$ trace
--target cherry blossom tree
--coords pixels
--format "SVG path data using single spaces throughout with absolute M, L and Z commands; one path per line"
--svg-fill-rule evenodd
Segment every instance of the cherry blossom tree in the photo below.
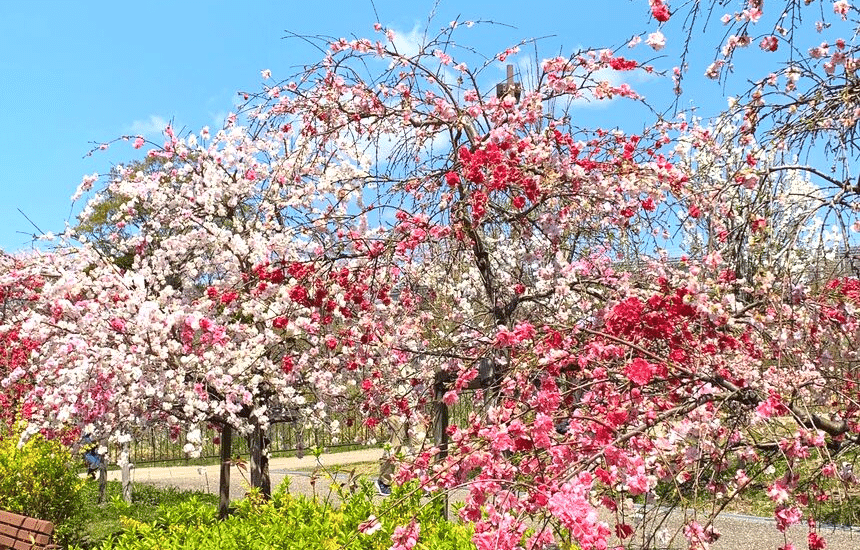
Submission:
M 472 403 L 469 422 L 449 427 L 403 462 L 399 480 L 415 479 L 431 494 L 462 487 L 467 495 L 459 517 L 474 523 L 477 548 L 543 548 L 553 542 L 574 542 L 582 548 L 647 547 L 684 537 L 691 548 L 707 548 L 718 536 L 711 522 L 732 500 L 764 482 L 780 532 L 806 519 L 810 548 L 824 547 L 816 526 L 816 503 L 857 482 L 840 464 L 858 442 L 856 353 L 858 284 L 833 260 L 853 242 L 848 229 L 857 224 L 856 191 L 847 179 L 786 158 L 790 137 L 848 136 L 853 128 L 808 110 L 806 135 L 780 116 L 815 107 L 789 89 L 789 102 L 764 104 L 768 79 L 714 120 L 648 118 L 639 130 L 578 127 L 574 110 L 584 102 L 642 102 L 636 91 L 612 76 L 655 69 L 613 50 L 586 50 L 542 61 L 532 82 L 496 87 L 494 68 L 517 57 L 517 45 L 484 60 L 452 39 L 471 24 L 455 21 L 413 54 L 402 53 L 395 32 L 377 25 L 375 38 L 327 42 L 325 58 L 293 77 L 268 82 L 220 131 L 181 135 L 166 127 L 164 144 L 150 149 L 151 169 L 118 168 L 88 202 L 85 219 L 111 199 L 102 236 L 126 263 L 118 266 L 98 243 L 84 242 L 28 263 L 28 276 L 40 280 L 39 298 L 21 324 L 21 335 L 36 343 L 26 375 L 32 377 L 30 431 L 77 424 L 124 442 L 136 428 L 153 422 L 188 428 L 209 422 L 254 434 L 284 416 L 338 433 L 340 412 L 358 408 L 371 428 L 396 418 L 417 436 L 430 430 L 430 404 Z M 645 41 L 655 49 L 671 45 L 670 24 L 680 16 L 668 2 L 650 0 L 650 13 L 659 27 Z M 752 1 L 726 20 L 747 30 L 761 18 L 762 3 Z M 682 511 L 678 525 L 665 524 L 664 504 L 689 503 L 711 502 L 707 511 Z M 752 38 L 742 32 L 728 37 L 722 67 Z M 417 525 L 393 544 L 414 547 Z M 78 193 L 91 192 L 99 177 L 86 176 Z M 836 18 L 853 13 L 844 1 L 835 3 Z M 785 475 L 769 478 L 768 467 L 781 464 Z M 811 61 L 805 77 L 811 81 L 820 66 Z M 854 112 L 847 95 L 838 112 Z M 774 54 L 769 34 L 761 48 Z
M 23 409 L 24 397 L 32 387 L 32 378 L 26 375 L 30 354 L 37 346 L 35 341 L 22 335 L 20 324 L 26 315 L 30 304 L 37 300 L 42 281 L 37 277 L 31 277 L 21 267 L 25 259 L 6 254 L 0 251 L 0 378 L 3 390 L 0 394 L 0 430 L 10 430 L 25 413 Z

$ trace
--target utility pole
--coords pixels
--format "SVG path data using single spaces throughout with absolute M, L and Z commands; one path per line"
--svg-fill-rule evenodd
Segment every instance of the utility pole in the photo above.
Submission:
M 497 97 L 501 99 L 508 95 L 513 95 L 516 102 L 519 102 L 521 95 L 522 87 L 520 82 L 514 82 L 514 67 L 512 64 L 508 64 L 506 68 L 507 73 L 505 82 L 497 84 L 496 91 Z

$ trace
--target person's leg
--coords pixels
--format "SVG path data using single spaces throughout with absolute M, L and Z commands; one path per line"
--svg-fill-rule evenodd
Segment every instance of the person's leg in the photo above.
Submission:
M 100 458 L 95 449 L 89 449 L 84 455 L 85 462 L 87 463 L 87 475 L 93 479 L 95 478 L 95 473 L 98 469 L 101 461 Z
M 380 460 L 379 475 L 376 483 L 377 491 L 383 496 L 388 496 L 391 491 L 391 484 L 395 468 L 392 460 L 384 454 Z

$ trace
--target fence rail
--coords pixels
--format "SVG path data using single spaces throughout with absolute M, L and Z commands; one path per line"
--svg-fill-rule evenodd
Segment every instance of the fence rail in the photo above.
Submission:
M 303 429 L 294 422 L 272 424 L 268 433 L 271 453 L 281 453 L 298 452 L 319 447 L 326 448 L 336 448 L 360 445 L 371 438 L 369 429 L 361 425 L 355 425 L 342 431 L 336 439 L 324 430 L 315 430 Z M 186 461 L 188 457 L 183 449 L 187 442 L 187 432 L 181 432 L 175 437 L 171 437 L 167 429 L 152 428 L 138 435 L 130 446 L 130 462 L 137 464 Z M 200 430 L 202 443 L 200 457 L 205 459 L 218 458 L 220 451 L 219 440 L 220 430 L 207 427 Z M 232 440 L 232 456 L 249 456 L 248 444 L 246 438 L 234 436 Z
M 387 439 L 387 434 L 379 433 L 364 425 L 363 417 L 348 419 L 340 418 L 342 429 L 336 440 L 325 430 L 304 429 L 296 423 L 290 422 L 276 423 L 271 425 L 268 435 L 270 442 L 270 454 L 301 452 L 309 449 L 320 448 L 334 449 L 349 447 L 367 447 L 374 437 L 380 443 Z M 171 438 L 167 428 L 152 428 L 139 434 L 130 445 L 130 461 L 135 464 L 144 464 L 158 462 L 180 462 L 190 460 L 183 449 L 187 441 L 187 434 L 183 431 Z M 218 429 L 207 428 L 201 430 L 202 447 L 200 457 L 204 459 L 217 459 L 221 455 L 218 440 L 220 433 Z M 463 425 L 474 408 L 470 392 L 464 392 L 459 402 L 450 408 L 450 423 Z M 232 444 L 232 456 L 242 456 L 247 457 L 249 453 L 247 439 L 233 435 Z

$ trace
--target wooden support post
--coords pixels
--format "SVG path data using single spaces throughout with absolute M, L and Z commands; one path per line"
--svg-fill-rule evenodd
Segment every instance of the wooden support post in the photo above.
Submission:
M 434 386 L 433 417 L 434 439 L 434 445 L 439 449 L 438 460 L 443 460 L 447 456 L 448 444 L 448 437 L 447 430 L 449 423 L 449 410 L 447 404 L 443 402 L 442 398 L 445 392 L 445 385 L 443 380 L 437 380 Z M 447 521 L 449 517 L 449 501 L 447 489 L 443 497 L 443 519 Z
M 260 460 L 261 464 L 261 481 L 260 486 L 261 492 L 267 500 L 271 498 L 272 490 L 269 466 L 269 452 L 270 442 L 266 431 L 261 431 L 261 456 Z
M 226 424 L 221 427 L 220 448 L 220 460 L 219 493 L 219 519 L 225 519 L 229 513 L 230 495 L 230 476 L 232 444 L 232 427 Z
M 248 442 L 250 469 L 250 482 L 252 488 L 260 488 L 262 475 L 261 470 L 261 459 L 262 449 L 261 440 L 258 427 L 256 427 L 248 437 Z
M 122 453 L 125 459 L 124 463 L 121 469 L 121 476 L 122 498 L 126 503 L 131 504 L 133 499 L 131 477 L 131 469 L 133 466 L 129 461 L 129 447 L 128 443 L 124 443 Z

